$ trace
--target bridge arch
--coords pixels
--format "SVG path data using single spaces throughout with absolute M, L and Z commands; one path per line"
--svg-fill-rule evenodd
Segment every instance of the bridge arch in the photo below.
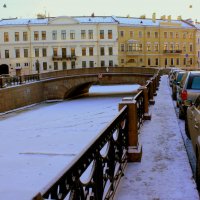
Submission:
M 7 64 L 3 64 L 1 65 L 0 66 L 0 75 L 3 74 L 9 74 L 9 66 Z

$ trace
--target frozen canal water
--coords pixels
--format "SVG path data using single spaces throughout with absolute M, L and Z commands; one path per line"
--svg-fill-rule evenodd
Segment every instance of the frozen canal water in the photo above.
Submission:
M 64 168 L 69 164 L 80 151 L 84 149 L 91 140 L 111 121 L 118 111 L 118 104 L 124 96 L 132 96 L 139 85 L 127 85 L 125 86 L 95 86 L 91 88 L 91 94 L 89 97 L 49 104 L 41 104 L 25 110 L 0 116 L 0 164 L 1 168 L 0 173 L 0 190 L 1 198 L 5 200 L 15 199 L 26 200 L 32 197 L 45 186 Z

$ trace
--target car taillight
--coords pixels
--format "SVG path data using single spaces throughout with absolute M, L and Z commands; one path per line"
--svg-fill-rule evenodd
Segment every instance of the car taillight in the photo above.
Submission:
M 182 100 L 187 100 L 187 92 L 188 91 L 184 90 L 181 92 L 181 96 Z

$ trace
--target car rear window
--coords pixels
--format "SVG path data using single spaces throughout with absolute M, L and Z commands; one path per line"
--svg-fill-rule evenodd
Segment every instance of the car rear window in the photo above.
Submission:
M 192 76 L 189 78 L 187 90 L 188 89 L 200 90 L 200 76 Z

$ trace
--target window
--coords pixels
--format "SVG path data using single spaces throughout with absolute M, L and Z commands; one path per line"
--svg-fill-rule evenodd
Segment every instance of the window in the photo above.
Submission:
M 39 40 L 39 32 L 38 31 L 34 31 L 34 39 L 35 41 Z
M 124 37 L 124 31 L 120 31 L 120 36 L 123 37 Z
M 28 56 L 28 49 L 24 49 L 24 58 L 27 58 Z
M 185 66 L 186 64 L 186 58 L 184 58 L 183 63 Z
M 66 58 L 67 53 L 66 48 L 62 48 L 62 58 Z
M 159 50 L 159 46 L 158 43 L 155 43 L 154 46 L 154 51 L 158 51 Z
M 86 68 L 86 61 L 82 61 L 82 68 Z
M 193 34 L 191 33 L 189 33 L 189 39 L 192 39 L 193 38 Z
M 164 38 L 167 38 L 167 32 L 164 32 Z
M 191 57 L 190 59 L 190 65 L 194 64 L 193 63 L 193 59 Z
M 121 44 L 121 52 L 124 52 L 125 50 L 125 45 L 123 44 Z
M 151 51 L 151 44 L 149 43 L 147 43 L 147 51 Z
M 168 50 L 168 44 L 165 43 L 164 45 L 164 49 L 165 51 Z
M 169 65 L 168 64 L 168 60 L 169 59 L 165 58 L 165 66 Z
M 58 62 L 54 62 L 54 70 L 58 70 Z
M 42 56 L 45 57 L 47 56 L 47 49 L 46 48 L 42 48 Z
M 61 40 L 66 40 L 66 30 L 61 30 Z
M 194 45 L 190 44 L 190 52 L 194 51 L 193 50 L 193 46 Z
M 9 50 L 5 50 L 5 58 L 9 58 Z
M 27 41 L 28 39 L 28 33 L 27 32 L 23 32 L 23 41 Z
M 75 48 L 71 48 L 71 56 L 75 56 Z
M 81 30 L 81 39 L 86 39 L 86 31 L 85 30 Z
M 108 48 L 109 54 L 109 55 L 113 55 L 113 48 L 111 47 Z
M 15 49 L 15 56 L 16 58 L 20 58 L 20 49 Z
M 15 41 L 19 41 L 19 32 L 15 32 Z
M 93 56 L 93 47 L 89 47 L 89 55 L 92 56 Z
M 170 32 L 170 38 L 172 39 L 174 34 L 172 33 L 174 32 Z
M 179 34 L 180 33 L 176 32 L 176 38 L 179 38 Z
M 54 30 L 52 32 L 52 40 L 57 40 L 57 32 L 58 31 Z
M 170 44 L 170 50 L 173 51 L 174 49 L 174 44 Z
M 35 48 L 35 57 L 39 57 L 39 48 Z
M 121 63 L 124 63 L 124 59 L 121 59 Z
M 171 66 L 175 65 L 174 64 L 174 60 L 175 59 L 171 58 Z
M 104 67 L 105 65 L 105 61 L 103 60 L 101 60 L 101 67 Z
M 71 40 L 75 39 L 75 32 L 76 31 L 72 30 L 70 32 L 70 39 L 73 39 Z
M 100 39 L 104 39 L 104 30 L 100 30 Z
M 155 61 L 155 65 L 158 66 L 159 62 L 158 58 L 156 58 Z
M 89 63 L 89 67 L 92 68 L 94 67 L 94 61 L 90 61 Z
M 67 63 L 68 62 L 64 61 L 62 63 L 63 70 L 66 70 L 67 68 Z
M 103 56 L 105 55 L 105 52 L 104 47 L 100 47 L 100 55 Z
M 186 44 L 183 44 L 183 51 L 186 52 Z
M 113 38 L 112 34 L 112 30 L 108 30 L 108 39 L 112 39 Z
M 71 61 L 71 68 L 74 69 L 75 69 L 75 61 Z
M 187 32 L 183 33 L 183 38 L 186 39 L 186 37 L 187 33 L 185 33 Z
M 134 36 L 134 32 L 132 31 L 130 31 L 130 37 L 133 38 Z
M 16 66 L 19 67 L 20 67 L 20 63 L 16 63 Z
M 46 40 L 46 31 L 42 31 L 42 40 Z
M 178 57 L 176 60 L 176 65 L 179 65 L 180 62 Z
M 29 66 L 29 63 L 24 63 L 25 68 L 26 67 Z
M 58 48 L 53 48 L 53 56 L 58 56 Z
M 84 46 L 82 49 L 82 56 L 86 56 L 86 48 Z
M 140 51 L 142 51 L 143 47 L 142 48 L 142 44 L 139 44 L 138 49 Z
M 4 32 L 4 42 L 9 42 L 9 36 L 8 32 Z
M 138 35 L 140 39 L 141 37 L 142 39 L 143 33 L 142 35 L 142 31 L 139 31 Z
M 147 38 L 150 38 L 151 34 L 150 32 L 147 32 Z
M 113 60 L 109 60 L 109 66 L 112 67 L 113 65 Z
M 89 39 L 93 39 L 93 30 L 89 30 L 88 33 L 88 35 Z
M 158 38 L 158 32 L 155 32 L 155 38 Z
M 151 64 L 151 60 L 152 59 L 148 58 L 148 63 L 149 67 Z
M 47 62 L 43 62 L 43 70 L 47 70 Z
M 181 49 L 179 48 L 179 44 L 176 44 L 175 47 L 176 51 L 177 50 Z

